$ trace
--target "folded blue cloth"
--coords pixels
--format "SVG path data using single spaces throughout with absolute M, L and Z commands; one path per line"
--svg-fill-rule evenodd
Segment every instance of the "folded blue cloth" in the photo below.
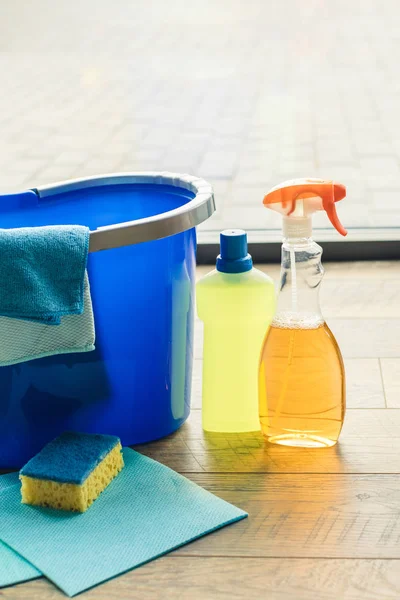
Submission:
M 54 324 L 45 324 L 38 321 L 30 321 L 0 316 L 0 358 L 0 367 L 6 366 L 54 355 L 71 353 L 86 352 L 94 350 L 95 332 L 90 290 L 87 274 L 85 272 L 84 281 L 84 313 L 68 315 L 62 317 L 59 325 L 55 327 Z
M 89 240 L 89 229 L 81 226 L 51 226 L 45 227 L 0 230 L 0 336 L 2 342 L 0 349 L 0 367 L 58 354 L 94 351 L 95 332 L 89 282 L 86 271 Z
M 0 229 L 0 316 L 26 320 L 55 325 L 60 324 L 61 317 L 67 315 L 82 314 L 84 307 L 84 277 L 87 260 L 89 241 L 89 229 L 82 226 L 50 226 L 12 229 Z

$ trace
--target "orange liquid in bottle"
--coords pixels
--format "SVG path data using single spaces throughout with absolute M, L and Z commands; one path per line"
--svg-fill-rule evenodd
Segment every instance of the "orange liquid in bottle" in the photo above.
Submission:
M 334 336 L 326 324 L 321 322 L 307 325 L 299 324 L 299 328 L 286 328 L 283 323 L 273 323 L 264 342 L 260 365 L 259 398 L 260 419 L 263 435 L 272 443 L 291 446 L 310 447 L 329 447 L 336 443 L 342 427 L 345 410 L 345 380 L 342 356 Z

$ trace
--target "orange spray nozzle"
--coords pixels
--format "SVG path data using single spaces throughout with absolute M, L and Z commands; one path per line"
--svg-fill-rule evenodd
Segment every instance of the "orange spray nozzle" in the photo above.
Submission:
M 346 236 L 347 232 L 341 223 L 336 212 L 335 203 L 346 196 L 346 189 L 344 185 L 329 180 L 315 179 L 297 179 L 285 182 L 271 189 L 264 198 L 263 202 L 265 206 L 282 213 L 287 217 L 296 216 L 306 217 L 319 210 L 325 210 L 332 224 L 341 235 Z

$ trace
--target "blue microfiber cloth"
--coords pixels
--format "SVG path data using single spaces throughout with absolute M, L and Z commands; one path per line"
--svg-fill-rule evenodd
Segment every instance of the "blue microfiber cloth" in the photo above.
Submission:
M 2 282 L 0 293 L 0 367 L 59 354 L 94 351 L 95 331 L 90 289 L 86 268 L 89 240 L 89 229 L 81 226 L 51 226 L 5 230 L 0 230 L 0 275 Z
M 0 229 L 0 316 L 22 319 L 48 324 L 59 324 L 61 317 L 67 315 L 82 314 L 84 307 L 83 297 L 84 291 L 84 275 L 86 267 L 89 243 L 89 229 L 82 226 L 50 226 L 43 227 Z
M 81 352 L 86 352 L 94 350 L 95 333 L 93 311 L 87 274 L 85 272 L 84 281 L 84 312 L 80 314 L 73 314 L 62 317 L 59 325 L 23 320 L 0 316 L 0 358 L 0 367 L 6 366 L 54 355 Z
M 164 554 L 197 538 L 246 517 L 246 513 L 203 489 L 165 466 L 126 447 L 124 453 L 125 467 L 87 511 L 80 514 L 22 505 L 19 486 L 13 485 L 0 494 L 0 539 L 20 554 L 67 594 L 72 596 Z

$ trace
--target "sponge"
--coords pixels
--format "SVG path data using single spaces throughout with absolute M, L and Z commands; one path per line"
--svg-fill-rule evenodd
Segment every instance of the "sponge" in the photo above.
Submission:
M 66 432 L 48 444 L 20 470 L 20 479 L 22 483 L 22 503 L 78 512 L 84 512 L 109 484 L 124 466 L 121 443 L 117 436 Z

